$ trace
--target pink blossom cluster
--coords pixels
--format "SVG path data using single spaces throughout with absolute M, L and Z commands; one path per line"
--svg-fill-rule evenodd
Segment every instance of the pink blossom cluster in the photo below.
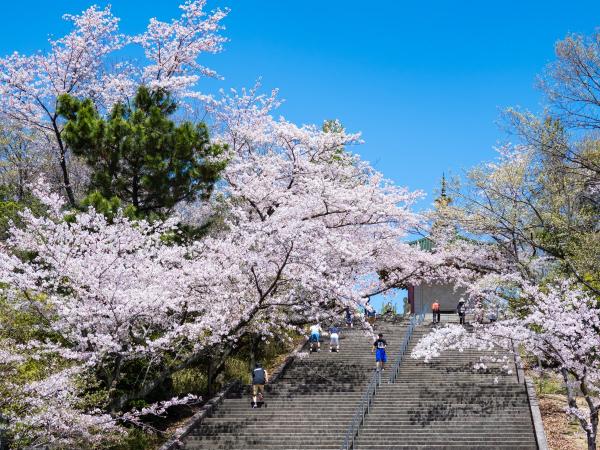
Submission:
M 495 351 L 499 357 L 490 359 L 496 362 L 506 355 L 522 349 L 546 362 L 548 369 L 560 374 L 568 391 L 569 406 L 567 412 L 579 420 L 584 428 L 592 429 L 590 415 L 600 407 L 600 334 L 600 318 L 597 307 L 597 299 L 571 280 L 556 281 L 542 286 L 534 285 L 514 275 L 504 277 L 495 275 L 491 277 L 484 277 L 477 283 L 473 291 L 479 296 L 496 295 L 497 290 L 511 285 L 514 297 L 501 312 L 502 319 L 490 324 L 473 324 L 473 331 L 468 331 L 460 325 L 450 325 L 433 330 L 418 343 L 412 353 L 412 358 L 423 358 L 426 362 L 438 357 L 442 351 L 472 349 Z M 575 402 L 575 391 L 582 393 L 588 405 L 586 410 Z M 510 373 L 512 364 L 503 364 L 503 369 Z

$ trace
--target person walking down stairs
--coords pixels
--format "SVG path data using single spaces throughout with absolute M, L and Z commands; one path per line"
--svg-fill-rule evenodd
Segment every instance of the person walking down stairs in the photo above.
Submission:
M 386 349 L 387 343 L 383 337 L 383 333 L 378 333 L 378 339 L 373 343 L 372 354 L 375 350 L 376 367 L 377 371 L 381 371 L 385 370 L 385 364 L 387 361 Z
M 374 307 L 370 304 L 370 300 L 369 299 L 365 305 L 365 314 L 367 322 L 372 326 L 375 324 L 376 316 L 376 311 Z
M 432 307 L 433 322 L 434 324 L 436 323 L 440 323 L 440 317 L 441 319 L 440 312 L 440 304 L 436 301 L 438 300 L 434 300 L 434 304 L 433 302 Z
M 252 387 L 253 395 L 252 408 L 256 408 L 259 404 L 258 400 L 263 401 L 264 397 L 264 387 L 268 380 L 268 375 L 267 371 L 263 368 L 261 364 L 257 362 L 255 365 L 255 368 L 252 373 Z

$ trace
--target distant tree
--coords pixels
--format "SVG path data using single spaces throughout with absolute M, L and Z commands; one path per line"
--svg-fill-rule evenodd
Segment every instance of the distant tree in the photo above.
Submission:
M 160 89 L 151 90 L 146 87 L 140 87 L 131 105 L 123 103 L 116 103 L 108 117 L 104 118 L 90 99 L 82 101 L 68 95 L 59 97 L 59 112 L 68 120 L 63 131 L 64 138 L 75 155 L 83 157 L 91 169 L 90 190 L 98 192 L 107 199 L 117 197 L 143 214 L 166 212 L 182 201 L 192 201 L 209 195 L 224 166 L 223 151 L 225 147 L 210 143 L 208 129 L 204 123 L 194 124 L 190 122 L 175 123 L 170 117 L 177 110 L 177 104 L 168 92 Z
M 0 128 L 0 182 L 3 186 L 5 195 L 9 193 L 6 189 L 10 190 L 10 195 L 13 200 L 19 201 L 23 201 L 34 179 L 39 176 L 41 156 L 35 147 L 33 136 L 10 124 L 3 124 Z
M 555 48 L 556 59 L 550 64 L 540 80 L 540 86 L 546 95 L 553 112 L 557 114 L 568 126 L 587 129 L 600 129 L 600 86 L 598 82 L 600 71 L 600 31 L 591 35 L 571 34 L 556 43 Z
M 322 130 L 327 133 L 341 133 L 345 131 L 345 129 L 343 125 L 339 119 L 329 119 L 324 121 L 322 126 Z

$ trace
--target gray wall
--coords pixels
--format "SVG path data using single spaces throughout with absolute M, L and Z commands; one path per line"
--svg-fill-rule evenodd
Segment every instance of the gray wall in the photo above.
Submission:
M 424 304 L 425 306 L 425 312 L 431 312 L 431 306 L 436 299 L 440 305 L 441 312 L 456 312 L 456 307 L 461 297 L 466 299 L 465 290 L 462 288 L 457 288 L 455 292 L 453 284 L 424 284 L 414 287 L 414 295 L 415 311 L 420 312 Z

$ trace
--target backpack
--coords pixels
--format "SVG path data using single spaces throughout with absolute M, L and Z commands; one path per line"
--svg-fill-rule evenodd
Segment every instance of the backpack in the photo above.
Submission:
M 265 371 L 264 369 L 259 367 L 259 368 L 254 369 L 253 373 L 252 374 L 252 378 L 253 384 L 265 384 L 266 377 L 265 375 Z

